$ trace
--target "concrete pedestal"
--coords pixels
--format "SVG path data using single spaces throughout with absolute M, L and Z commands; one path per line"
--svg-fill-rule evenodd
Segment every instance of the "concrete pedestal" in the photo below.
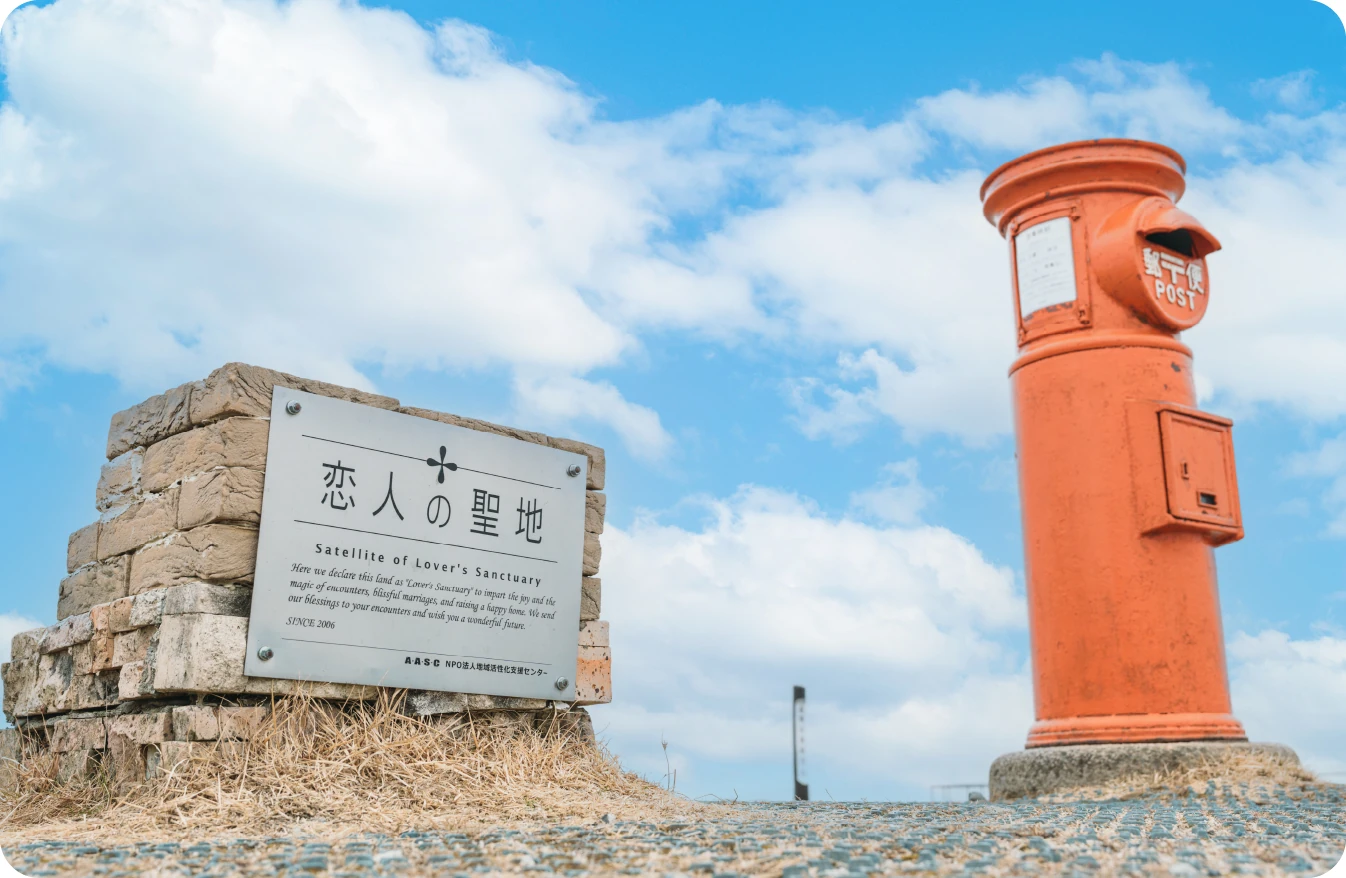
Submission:
M 1287 746 L 1269 743 L 1201 741 L 1197 742 L 1073 745 L 1034 748 L 1003 755 L 993 762 L 989 775 L 989 790 L 993 801 L 1039 796 L 1074 788 L 1101 786 L 1130 776 L 1149 775 L 1196 767 L 1208 761 L 1221 759 L 1233 751 L 1242 751 L 1295 765 L 1300 764 L 1296 753 Z

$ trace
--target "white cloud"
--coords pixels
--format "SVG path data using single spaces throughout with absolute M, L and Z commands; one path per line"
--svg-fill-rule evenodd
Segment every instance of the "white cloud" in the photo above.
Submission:
M 1235 714 L 1244 724 L 1252 740 L 1271 741 L 1292 745 L 1309 768 L 1339 777 L 1346 774 L 1346 750 L 1342 744 L 1342 730 L 1346 728 L 1346 640 L 1326 636 L 1313 640 L 1294 640 L 1281 631 L 1269 630 L 1253 635 L 1241 632 L 1230 641 L 1231 689 Z
M 367 387 L 361 368 L 503 369 L 515 376 L 516 408 L 552 418 L 595 418 L 614 428 L 641 455 L 666 454 L 669 435 L 652 410 L 586 375 L 627 362 L 651 333 L 686 332 L 732 344 L 751 341 L 781 353 L 839 354 L 840 370 L 799 382 L 801 423 L 811 435 L 843 438 L 884 417 L 912 438 L 941 433 L 976 443 L 1010 429 L 1005 377 L 1014 347 L 1004 244 L 980 217 L 976 192 L 987 166 L 1015 152 L 1070 138 L 1115 135 L 1156 137 L 1216 161 L 1193 178 L 1188 202 L 1228 247 L 1212 259 L 1213 306 L 1205 325 L 1192 334 L 1215 399 L 1276 406 L 1318 420 L 1346 415 L 1346 311 L 1323 278 L 1339 276 L 1346 200 L 1346 118 L 1339 110 L 1306 115 L 1288 106 L 1257 121 L 1233 117 L 1186 68 L 1102 56 L 995 91 L 953 89 L 915 100 L 909 112 L 877 125 L 769 105 L 724 107 L 712 101 L 646 120 L 611 122 L 562 73 L 501 57 L 486 30 L 453 20 L 429 32 L 401 13 L 326 0 L 65 1 L 11 15 L 0 42 L 10 99 L 0 110 L 0 287 L 9 318 L 0 327 L 0 362 L 34 351 L 40 363 L 106 372 L 149 392 L 237 358 Z
M 890 463 L 884 467 L 885 477 L 882 484 L 851 494 L 851 507 L 884 522 L 902 525 L 910 525 L 919 522 L 921 510 L 934 498 L 934 493 L 920 483 L 919 476 L 919 463 L 914 457 L 900 462 Z
M 815 771 L 833 776 L 833 791 L 873 784 L 924 784 L 983 772 L 995 754 L 1021 745 L 1032 711 L 1021 661 L 996 638 L 1021 635 L 1026 611 L 1010 570 L 989 564 L 974 545 L 945 529 L 914 523 L 874 526 L 849 517 L 833 518 L 797 495 L 747 485 L 729 499 L 699 501 L 707 520 L 696 530 L 643 519 L 627 530 L 609 526 L 604 535 L 604 616 L 612 620 L 616 703 L 600 715 L 624 757 L 648 773 L 663 773 L 663 754 L 653 749 L 662 733 L 684 754 L 684 777 L 694 777 L 704 760 L 770 761 L 789 741 L 789 686 L 808 683 Z M 999 707 L 990 713 L 975 707 L 986 700 Z
M 11 655 L 11 642 L 13 637 L 22 632 L 43 627 L 43 623 L 37 621 L 13 612 L 0 612 L 0 663 L 9 662 Z
M 663 429 L 658 414 L 649 408 L 627 402 L 615 387 L 606 382 L 594 382 L 575 377 L 552 376 L 517 380 L 516 393 L 527 418 L 554 422 L 585 418 L 609 425 L 638 457 L 655 461 L 664 457 L 672 445 L 672 437 Z
M 1272 99 L 1291 111 L 1301 111 L 1313 109 L 1316 105 L 1313 88 L 1314 70 L 1300 70 L 1277 77 L 1256 80 L 1250 89 L 1254 96 Z

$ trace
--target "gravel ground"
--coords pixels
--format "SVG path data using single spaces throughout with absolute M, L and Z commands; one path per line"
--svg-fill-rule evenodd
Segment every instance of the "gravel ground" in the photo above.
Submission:
M 82 842 L 35 841 L 6 849 L 5 856 L 24 875 L 183 876 L 469 876 L 507 874 L 732 876 L 737 875 L 830 876 L 907 874 L 1026 875 L 1321 875 L 1335 864 L 1346 850 L 1346 786 L 1321 785 L 1293 793 L 1207 790 L 1204 796 L 1152 796 L 1109 801 L 1050 804 L 1041 802 L 944 804 L 868 803 L 746 804 L 724 809 L 714 818 L 651 822 L 601 821 L 585 825 L 536 825 L 457 832 L 407 832 L 395 837 L 367 834 L 336 837 L 304 836 L 98 846 Z

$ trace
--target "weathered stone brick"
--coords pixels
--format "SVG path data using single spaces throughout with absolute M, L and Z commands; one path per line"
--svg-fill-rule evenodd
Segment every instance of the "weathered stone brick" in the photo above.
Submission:
M 159 692 L 200 692 L 233 693 L 246 691 L 247 680 L 243 673 L 247 632 L 247 619 L 241 617 L 192 614 L 188 615 L 165 616 L 159 630 L 159 641 L 155 661 L 154 689 Z
M 0 665 L 0 679 L 3 683 L 3 711 L 7 717 L 27 716 L 38 712 L 36 696 L 38 661 L 34 659 L 20 662 L 11 662 Z
M 223 740 L 252 740 L 268 714 L 268 707 L 259 705 L 257 706 L 220 706 L 218 716 L 218 737 Z
M 114 647 L 111 667 L 119 668 L 129 662 L 142 660 L 146 657 L 152 639 L 157 633 L 157 629 L 152 628 L 140 628 L 127 632 L 114 635 Z
M 140 473 L 144 450 L 135 447 L 103 465 L 96 491 L 96 506 L 100 512 L 119 506 L 126 505 L 139 499 L 141 495 Z
M 107 630 L 114 634 L 130 631 L 135 627 L 131 620 L 136 596 L 128 596 L 91 610 L 91 616 L 97 616 L 100 625 L 105 618 Z
M 73 676 L 68 692 L 66 704 L 67 709 L 78 711 L 114 705 L 119 701 L 119 672 L 114 669 L 104 672 Z
M 578 643 L 580 647 L 609 647 L 609 623 L 605 621 L 592 621 L 581 624 Z
M 99 558 L 97 549 L 99 522 L 95 522 L 78 530 L 71 534 L 68 541 L 67 560 L 67 572 L 72 573 L 84 565 L 93 563 Z
M 62 783 L 69 783 L 90 778 L 96 774 L 101 765 L 98 753 L 92 750 L 78 750 L 61 753 L 57 760 L 57 780 Z
M 192 759 L 206 751 L 197 744 L 179 741 L 167 741 L 154 745 L 148 746 L 145 751 L 146 771 L 146 778 L 151 779 L 175 772 L 185 767 Z
M 251 582 L 256 562 L 257 530 L 237 526 L 213 524 L 174 534 L 137 552 L 132 560 L 129 590 L 133 595 L 155 588 L 172 586 L 193 581 Z
M 86 719 L 64 718 L 51 723 L 48 734 L 49 747 L 52 752 L 63 753 L 83 749 L 101 750 L 107 748 L 107 725 L 104 717 Z
M 586 491 L 585 530 L 589 533 L 599 534 L 603 533 L 606 505 L 606 495 L 596 491 Z
M 242 363 L 230 363 L 216 370 L 202 382 L 201 390 L 193 393 L 191 401 L 191 419 L 194 427 L 229 417 L 270 417 L 272 390 L 277 385 L 320 395 L 391 410 L 397 409 L 399 403 L 395 399 L 349 388 L 312 380 Z
M 591 718 L 587 711 L 578 707 L 574 707 L 569 710 L 554 712 L 554 721 L 561 733 L 570 734 L 575 739 L 591 747 L 597 747 L 597 742 Z
M 190 428 L 189 413 L 194 384 L 184 384 L 115 414 L 112 418 L 109 431 L 107 447 L 107 458 L 111 460 L 135 447 L 149 445 Z
M 166 589 L 156 589 L 135 595 L 132 599 L 132 603 L 129 621 L 130 627 L 138 629 L 158 624 L 162 618 L 164 603 L 166 599 Z
M 598 534 L 586 533 L 584 539 L 582 565 L 582 575 L 591 576 L 598 574 L 601 560 L 601 545 Z
M 586 646 L 580 647 L 576 675 L 576 699 L 574 703 L 578 705 L 610 703 L 612 699 L 611 676 L 611 655 L 609 647 Z
M 107 755 L 111 775 L 118 784 L 129 784 L 138 783 L 146 779 L 147 768 L 145 757 L 145 747 L 124 736 L 110 734 Z
M 201 614 L 233 616 L 249 616 L 251 603 L 251 588 L 244 586 L 224 586 L 207 583 L 194 582 L 180 585 L 164 590 L 163 615 Z
M 68 650 L 40 655 L 38 663 L 36 689 L 37 713 L 54 713 L 65 712 L 68 708 L 70 689 L 73 678 L 73 659 Z
M 339 700 L 369 700 L 377 698 L 380 692 L 379 687 L 349 684 L 302 681 L 257 677 L 246 677 L 247 683 L 237 694 L 272 695 L 289 695 L 303 693 L 312 698 Z
M 174 708 L 172 712 L 172 720 L 173 738 L 178 741 L 186 742 L 201 741 L 212 741 L 220 738 L 220 723 L 216 708 L 204 705 L 195 705 Z
M 98 540 L 98 558 L 103 559 L 133 551 L 153 541 L 161 539 L 177 529 L 177 514 L 179 489 L 175 487 L 158 494 L 149 495 L 102 521 Z
M 241 418 L 230 418 L 184 432 L 149 447 L 145 452 L 141 473 L 143 491 L 157 492 L 192 476 L 222 467 L 237 467 L 261 470 L 265 468 L 269 431 L 269 420 Z
M 122 715 L 109 718 L 108 723 L 109 742 L 114 737 L 119 737 L 141 745 L 161 742 L 172 739 L 172 714 L 170 709 L 146 713 Z
M 544 710 L 548 704 L 547 700 L 513 697 L 431 691 L 414 691 L 409 694 L 407 703 L 413 713 L 422 716 L 430 716 L 471 711 L 508 710 Z
M 36 661 L 39 654 L 41 640 L 46 631 L 45 627 L 28 630 L 15 635 L 11 640 L 11 651 L 10 655 L 11 661 L 17 662 Z
M 89 641 L 93 634 L 93 627 L 90 613 L 83 613 L 68 617 L 43 630 L 39 646 L 39 652 L 46 654 L 68 649 L 75 644 Z
M 94 636 L 86 646 L 88 651 L 89 661 L 89 673 L 98 673 L 114 668 L 115 640 L 115 635 L 107 631 L 95 631 Z
M 120 668 L 118 679 L 118 698 L 123 701 L 131 701 L 151 697 L 156 694 L 153 688 L 153 680 L 154 668 L 153 662 L 147 658 L 146 660 L 130 662 Z
M 573 440 L 553 437 L 549 437 L 549 443 L 552 447 L 584 455 L 588 458 L 587 477 L 586 488 L 591 491 L 602 491 L 605 483 L 605 453 L 602 448 Z
M 183 530 L 214 522 L 243 522 L 255 524 L 260 520 L 264 477 L 261 471 L 237 467 L 226 467 L 197 475 L 182 482 L 177 525 Z
M 99 636 L 96 631 L 90 642 L 75 645 L 70 648 L 74 676 L 86 675 L 94 672 L 92 665 L 92 645 L 94 641 L 98 640 Z
M 62 581 L 59 587 L 57 617 L 61 619 L 89 611 L 93 606 L 110 602 L 126 596 L 129 580 L 130 560 L 128 556 L 119 556 L 82 567 Z
M 598 577 L 582 577 L 581 586 L 580 621 L 589 621 L 598 619 L 601 614 L 601 581 Z

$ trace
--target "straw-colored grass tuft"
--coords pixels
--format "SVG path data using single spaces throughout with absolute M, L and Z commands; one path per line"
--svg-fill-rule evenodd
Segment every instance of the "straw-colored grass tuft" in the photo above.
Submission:
M 333 832 L 463 828 L 504 823 L 589 822 L 611 812 L 618 820 L 681 817 L 711 807 L 689 801 L 623 770 L 606 750 L 584 742 L 575 728 L 549 713 L 539 722 L 509 722 L 499 715 L 428 720 L 403 713 L 401 695 L 387 693 L 370 703 L 333 704 L 301 696 L 277 698 L 267 719 L 248 744 L 197 744 L 191 758 L 160 777 L 142 783 L 118 786 L 105 769 L 80 780 L 58 781 L 55 760 L 40 755 L 0 774 L 0 845 L 10 838 L 109 837 L 121 841 L 173 831 L 176 836 L 282 834 L 301 826 L 307 831 Z

